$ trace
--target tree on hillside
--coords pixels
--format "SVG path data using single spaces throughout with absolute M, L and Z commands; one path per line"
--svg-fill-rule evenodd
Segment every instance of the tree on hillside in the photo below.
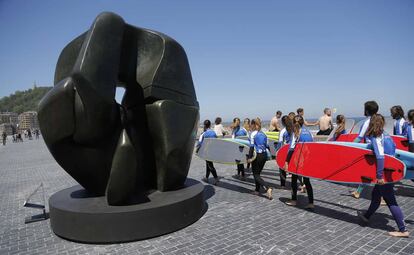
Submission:
M 15 112 L 19 114 L 26 111 L 37 111 L 38 104 L 43 97 L 52 87 L 37 87 L 37 86 L 32 89 L 30 89 L 23 91 L 17 91 L 9 96 L 4 97 L 0 99 L 0 112 Z

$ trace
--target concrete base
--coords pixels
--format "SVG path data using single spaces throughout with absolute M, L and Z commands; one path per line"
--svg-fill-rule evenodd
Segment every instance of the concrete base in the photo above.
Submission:
M 192 179 L 187 179 L 184 188 L 175 191 L 161 192 L 157 191 L 142 197 L 135 197 L 128 206 L 111 206 L 107 204 L 105 197 L 99 197 L 91 196 L 79 185 L 58 192 L 51 196 L 49 200 L 51 227 L 55 234 L 63 238 L 79 242 L 90 243 L 114 243 L 131 241 L 149 238 L 169 233 L 185 227 L 195 222 L 203 215 L 205 207 L 205 203 L 203 195 L 204 185 L 199 182 Z

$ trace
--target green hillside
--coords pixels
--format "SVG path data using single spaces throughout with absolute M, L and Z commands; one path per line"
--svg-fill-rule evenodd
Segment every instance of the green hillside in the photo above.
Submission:
M 35 88 L 23 91 L 17 91 L 9 96 L 4 97 L 0 99 L 0 112 L 14 112 L 19 114 L 26 111 L 37 111 L 37 107 L 39 102 L 42 98 L 52 87 L 33 87 Z

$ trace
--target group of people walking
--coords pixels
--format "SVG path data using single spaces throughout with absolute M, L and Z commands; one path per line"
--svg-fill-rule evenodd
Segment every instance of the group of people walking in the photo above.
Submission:
M 32 131 L 29 129 L 23 131 L 24 137 L 27 139 L 32 140 L 34 135 L 36 140 L 40 138 L 40 131 L 37 129 Z M 14 143 L 23 142 L 23 140 L 22 133 L 20 132 L 16 134 L 11 135 L 13 144 Z M 8 136 L 6 132 L 5 131 L 0 135 L 2 136 L 2 140 L 3 146 L 5 146 L 8 139 Z
M 384 117 L 378 113 L 379 105 L 374 101 L 369 101 L 364 104 L 364 114 L 366 118 L 354 142 L 364 142 L 369 144 L 375 154 L 377 163 L 377 182 L 373 188 L 370 206 L 366 212 L 358 211 L 358 215 L 362 221 L 367 222 L 379 207 L 382 199 L 389 208 L 398 226 L 398 231 L 389 232 L 390 236 L 401 237 L 408 237 L 410 233 L 406 230 L 403 213 L 396 200 L 393 183 L 384 183 L 383 173 L 384 167 L 384 154 L 395 155 L 396 145 L 390 136 L 384 131 L 385 121 Z M 289 149 L 283 167 L 279 168 L 280 185 L 286 188 L 286 179 L 290 174 L 291 180 L 291 199 L 284 203 L 292 207 L 297 205 L 298 180 L 302 192 L 307 193 L 308 197 L 308 203 L 306 209 L 314 209 L 313 188 L 309 178 L 298 176 L 293 173 L 289 173 L 289 163 L 295 151 L 296 144 L 304 142 L 313 142 L 313 136 L 306 126 L 319 125 L 320 129 L 317 135 L 329 135 L 334 129 L 330 109 L 324 109 L 324 115 L 316 122 L 307 122 L 304 118 L 304 110 L 300 107 L 296 113 L 292 112 L 284 116 L 279 110 L 271 121 L 269 130 L 279 132 L 279 140 L 275 149 L 277 150 L 288 143 Z M 251 119 L 245 118 L 242 125 L 240 118 L 234 118 L 231 128 L 233 138 L 248 136 L 250 143 L 250 149 L 247 161 L 251 166 L 255 184 L 255 189 L 251 194 L 260 195 L 263 190 L 267 198 L 273 200 L 273 189 L 261 177 L 261 173 L 267 160 L 268 143 L 266 134 L 262 130 L 262 122 L 259 118 Z M 414 153 L 414 110 L 410 110 L 407 115 L 407 122 L 404 118 L 404 112 L 400 106 L 393 106 L 390 111 L 394 121 L 394 135 L 406 136 L 409 144 L 409 151 Z M 204 131 L 200 137 L 196 148 L 200 148 L 205 138 L 216 138 L 227 134 L 221 123 L 221 118 L 216 118 L 214 131 L 209 120 L 204 120 Z M 345 126 L 346 119 L 344 115 L 336 115 L 336 127 L 333 134 L 333 140 L 338 139 L 342 134 L 346 133 Z M 214 176 L 214 183 L 216 186 L 219 181 L 213 162 L 206 161 L 206 176 L 202 179 L 207 183 L 210 173 Z M 237 176 L 245 181 L 245 169 L 243 164 L 238 164 L 237 169 Z M 363 187 L 362 184 L 352 195 L 357 198 Z M 255 151 L 257 157 L 252 157 Z

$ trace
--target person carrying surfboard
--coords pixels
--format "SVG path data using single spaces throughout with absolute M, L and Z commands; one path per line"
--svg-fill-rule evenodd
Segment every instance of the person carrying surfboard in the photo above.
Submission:
M 401 106 L 400 105 L 396 105 L 396 106 L 391 107 L 390 112 L 392 117 L 395 121 L 394 120 L 393 131 L 393 135 L 404 136 L 405 127 L 407 124 L 404 118 L 404 112 Z
M 293 131 L 290 140 L 289 150 L 283 169 L 285 171 L 289 171 L 288 165 L 294 153 L 296 144 L 300 142 L 312 142 L 313 138 L 309 130 L 304 127 L 304 120 L 302 116 L 298 115 L 293 119 Z M 297 184 L 298 176 L 292 173 L 291 186 L 292 192 L 292 196 L 291 200 L 287 201 L 286 204 L 290 206 L 297 206 L 297 191 L 298 189 Z M 309 209 L 314 209 L 313 189 L 309 178 L 303 176 L 303 181 L 305 185 L 308 194 L 308 198 L 309 204 L 304 208 Z
M 364 142 L 369 143 L 370 141 L 366 139 L 365 140 L 367 130 L 370 123 L 371 116 L 378 113 L 379 107 L 376 101 L 366 101 L 364 105 L 364 114 L 366 118 L 363 124 L 360 129 L 358 136 L 353 142 L 357 143 Z M 366 185 L 359 185 L 356 191 L 351 192 L 351 196 L 357 199 L 359 199 L 360 195 L 362 191 Z
M 258 118 L 256 118 L 251 121 L 251 130 L 252 130 L 250 142 L 250 149 L 248 157 L 248 162 L 252 162 L 252 170 L 255 182 L 255 191 L 251 194 L 259 195 L 261 187 L 264 187 L 268 199 L 271 200 L 273 199 L 272 194 L 272 188 L 267 184 L 265 182 L 260 176 L 262 170 L 268 158 L 267 151 L 268 148 L 267 137 L 261 130 L 261 120 Z M 254 151 L 256 151 L 256 158 L 253 158 Z
M 249 138 L 250 141 L 250 135 L 251 131 L 250 124 L 250 120 L 249 118 L 245 118 L 243 122 L 243 128 L 247 131 L 247 135 Z M 250 163 L 247 163 L 246 168 L 249 169 L 250 169 L 251 165 Z
M 368 209 L 364 214 L 362 211 L 357 211 L 357 215 L 365 222 L 368 222 L 370 218 L 380 206 L 382 197 L 385 201 L 398 227 L 398 231 L 389 232 L 389 235 L 396 237 L 408 237 L 409 233 L 406 229 L 404 222 L 404 217 L 401 209 L 398 205 L 395 196 L 393 183 L 385 183 L 383 174 L 384 168 L 384 154 L 395 156 L 396 145 L 390 136 L 384 132 L 385 118 L 379 114 L 374 114 L 371 118 L 369 125 L 366 132 L 366 137 L 369 141 L 376 158 L 377 163 L 376 165 L 377 169 L 376 171 L 377 183 L 372 191 L 371 203 Z
M 200 135 L 198 143 L 196 147 L 196 151 L 198 152 L 205 138 L 217 138 L 216 132 L 211 129 L 211 124 L 210 120 L 205 120 L 203 124 L 204 124 L 204 132 Z M 204 182 L 209 183 L 208 178 L 209 180 L 210 173 L 212 174 L 215 180 L 212 184 L 217 185 L 219 181 L 219 179 L 215 168 L 213 162 L 209 161 L 206 160 L 206 174 L 204 178 L 203 179 Z
M 410 152 L 414 153 L 414 109 L 412 109 L 408 111 L 407 118 L 408 120 L 406 126 L 405 124 L 405 129 L 404 133 L 408 140 L 409 148 L 409 152 Z
M 241 136 L 246 136 L 248 135 L 247 131 L 244 127 L 240 127 L 240 119 L 237 117 L 233 119 L 232 128 L 232 139 L 234 139 Z M 245 180 L 245 173 L 244 164 L 238 164 L 237 167 L 237 177 L 243 179 L 241 180 Z
M 289 143 L 293 128 L 292 125 L 292 120 L 286 115 L 284 115 L 281 119 L 281 120 L 283 127 L 280 132 L 279 135 L 278 143 L 275 149 L 277 151 L 284 145 Z M 282 187 L 286 187 L 286 171 L 285 171 L 281 168 L 279 168 L 280 182 L 280 186 Z

